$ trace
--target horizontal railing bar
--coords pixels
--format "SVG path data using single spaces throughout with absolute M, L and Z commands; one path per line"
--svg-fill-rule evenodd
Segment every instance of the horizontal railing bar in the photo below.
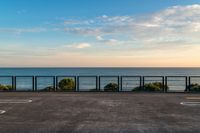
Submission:
M 149 78 L 163 78 L 165 76 L 144 76 L 142 77 Z
M 23 77 L 36 77 L 34 76 L 13 76 L 16 77 L 20 77 L 18 78 Z
M 167 77 L 176 77 L 174 78 L 179 77 L 180 77 L 184 78 L 188 76 L 164 76 Z

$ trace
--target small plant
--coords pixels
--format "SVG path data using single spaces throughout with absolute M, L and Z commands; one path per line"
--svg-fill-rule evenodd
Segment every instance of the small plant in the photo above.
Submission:
M 9 91 L 13 89 L 12 86 L 8 85 L 4 85 L 0 84 L 0 91 Z
M 10 85 L 6 85 L 6 86 L 9 90 L 13 90 L 13 87 Z
M 60 81 L 58 86 L 60 91 L 71 91 L 75 90 L 75 84 L 74 80 L 69 78 L 64 78 L 66 79 L 63 79 Z
M 104 91 L 118 91 L 118 84 L 114 83 L 110 83 L 108 84 L 104 87 Z
M 55 90 L 53 86 L 49 86 L 47 87 L 40 91 L 45 92 L 54 92 Z
M 157 82 L 153 83 L 145 84 L 144 86 L 144 90 L 147 91 L 161 91 L 161 84 Z
M 136 87 L 131 91 L 143 91 L 145 90 L 141 87 L 138 86 Z
M 193 92 L 200 92 L 200 85 L 196 83 L 195 84 L 191 84 L 191 85 L 187 87 L 190 87 L 190 91 Z
M 153 83 L 148 83 L 146 84 L 142 87 L 136 87 L 131 91 L 147 91 L 151 92 L 156 91 L 162 91 L 163 87 L 168 89 L 169 88 L 165 86 L 160 82 L 155 82 Z

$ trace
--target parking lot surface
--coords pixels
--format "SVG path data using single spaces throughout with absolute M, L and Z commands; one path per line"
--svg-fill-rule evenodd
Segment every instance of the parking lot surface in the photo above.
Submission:
M 107 93 L 94 92 L 74 93 L 73 92 L 67 93 L 28 93 L 23 92 L 19 93 L 0 93 L 0 110 L 5 112 L 0 115 L 0 132 L 3 133 L 200 133 L 200 94 L 188 94 L 170 93 L 166 94 L 162 93 Z M 184 103 L 190 103 L 188 104 L 182 104 Z

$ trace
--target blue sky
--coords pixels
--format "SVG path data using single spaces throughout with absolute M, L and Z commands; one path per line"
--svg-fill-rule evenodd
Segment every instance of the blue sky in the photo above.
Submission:
M 200 0 L 157 0 L 153 1 L 145 0 L 59 0 L 1 0 L 0 9 L 0 59 L 2 67 L 27 66 L 59 66 L 63 67 L 96 66 L 126 66 L 130 67 L 145 66 L 199 66 L 200 62 L 192 58 L 200 56 L 199 54 L 195 54 L 199 48 L 200 18 Z M 186 63 L 181 59 L 186 58 L 192 62 Z

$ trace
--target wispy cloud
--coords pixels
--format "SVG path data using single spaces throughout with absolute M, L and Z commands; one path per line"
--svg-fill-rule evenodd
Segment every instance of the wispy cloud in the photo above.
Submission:
M 98 41 L 102 43 L 104 43 L 110 45 L 114 45 L 123 44 L 123 41 L 120 41 L 116 39 L 105 39 L 101 36 L 97 36 L 96 39 Z
M 47 29 L 45 28 L 0 28 L 0 32 L 3 33 L 10 33 L 19 35 L 23 33 L 38 33 L 47 31 Z
M 66 47 L 78 49 L 83 49 L 91 47 L 92 46 L 88 43 L 80 43 L 76 44 L 66 45 Z
M 87 48 L 91 46 L 89 43 L 80 43 L 80 44 L 73 46 L 76 48 L 80 49 Z
M 80 24 L 72 27 L 68 26 L 64 29 L 65 32 L 87 36 L 94 36 L 97 40 L 102 41 L 107 41 L 99 37 L 106 36 L 126 36 L 128 41 L 132 40 L 133 42 L 149 44 L 160 44 L 167 43 L 171 44 L 173 43 L 177 44 L 180 43 L 183 45 L 191 44 L 193 42 L 200 42 L 200 7 L 199 3 L 194 5 L 182 6 L 175 6 L 150 14 L 145 14 L 141 16 L 111 16 L 103 15 L 99 17 L 93 19 L 94 24 L 89 25 L 85 25 L 85 23 Z M 116 41 L 111 38 L 110 41 Z

